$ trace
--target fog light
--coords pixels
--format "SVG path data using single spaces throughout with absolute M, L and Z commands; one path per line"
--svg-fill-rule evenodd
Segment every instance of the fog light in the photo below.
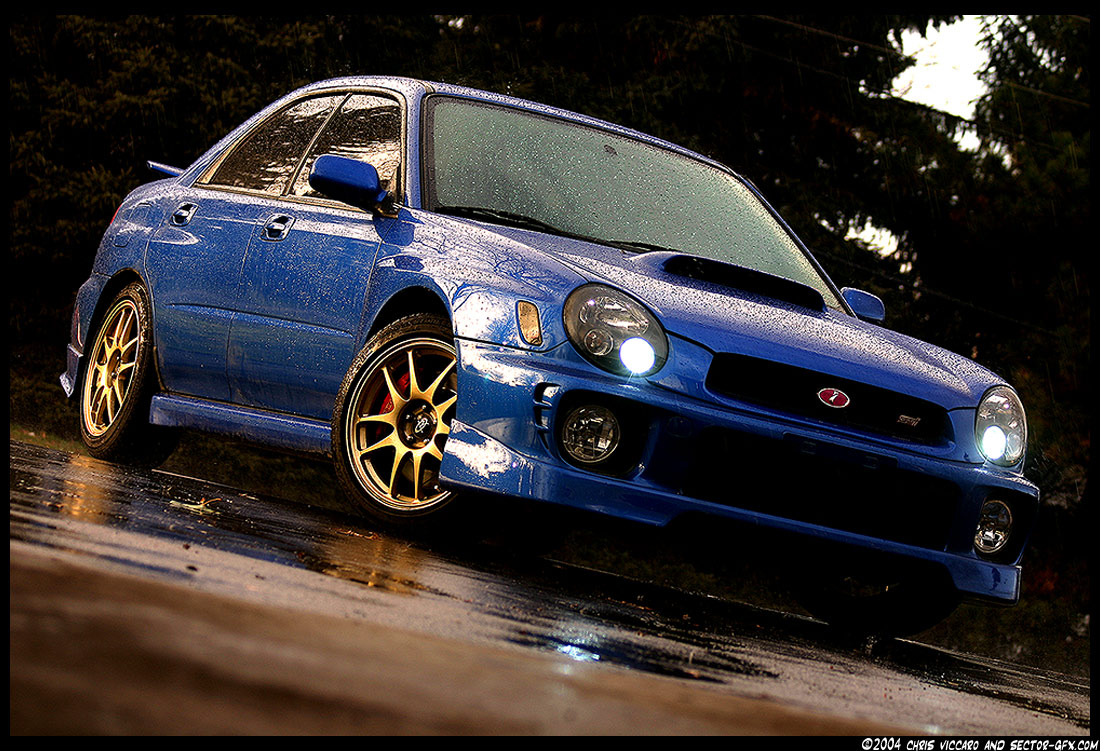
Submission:
M 975 548 L 982 554 L 992 554 L 997 552 L 1005 546 L 1010 536 L 1012 524 L 1012 515 L 1008 505 L 999 500 L 987 500 L 981 510 L 974 541 Z
M 620 444 L 621 432 L 618 420 L 608 408 L 598 405 L 585 405 L 572 410 L 566 415 L 561 433 L 562 445 L 569 456 L 578 463 L 593 464 L 601 462 L 609 458 Z

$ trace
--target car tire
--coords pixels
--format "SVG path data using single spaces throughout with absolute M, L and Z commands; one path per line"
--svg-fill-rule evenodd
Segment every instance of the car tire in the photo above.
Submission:
M 142 283 L 134 282 L 122 289 L 112 300 L 96 327 L 89 358 L 84 366 L 80 391 L 80 423 L 81 437 L 89 452 L 96 458 L 154 467 L 162 462 L 175 450 L 176 432 L 151 425 L 148 420 L 150 400 L 156 388 L 153 358 L 150 306 L 147 293 Z
M 958 607 L 959 599 L 952 586 L 936 577 L 895 577 L 885 578 L 826 570 L 817 572 L 794 587 L 795 598 L 808 612 L 841 632 L 858 636 L 901 637 L 925 631 L 946 619 Z
M 332 428 L 332 447 L 337 476 L 345 493 L 356 506 L 375 518 L 391 524 L 423 526 L 428 518 L 438 519 L 446 515 L 454 502 L 454 494 L 438 483 L 443 451 L 457 400 L 457 362 L 451 327 L 447 318 L 432 314 L 417 314 L 397 320 L 379 331 L 356 357 L 337 395 Z

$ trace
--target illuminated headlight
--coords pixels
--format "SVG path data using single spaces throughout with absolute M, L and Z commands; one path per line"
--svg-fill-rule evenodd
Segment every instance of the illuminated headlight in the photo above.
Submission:
M 975 430 L 978 446 L 987 460 L 1002 466 L 1012 466 L 1021 461 L 1025 452 L 1027 440 L 1026 420 L 1022 404 L 1014 391 L 1008 387 L 1000 386 L 989 390 L 983 398 L 977 411 Z
M 646 376 L 658 371 L 667 359 L 668 345 L 666 334 L 654 315 L 643 305 L 619 290 L 599 284 L 590 284 L 577 289 L 567 299 L 564 308 L 564 322 L 569 338 L 581 355 L 600 368 L 622 375 L 633 376 Z
M 989 555 L 1000 551 L 1008 541 L 1011 533 L 1012 523 L 1012 515 L 1008 505 L 999 500 L 988 500 L 982 506 L 974 540 L 975 548 L 981 553 Z

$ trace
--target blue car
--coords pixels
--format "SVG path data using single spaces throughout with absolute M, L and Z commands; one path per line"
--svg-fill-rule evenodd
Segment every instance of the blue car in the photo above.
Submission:
M 1022 476 L 1027 436 L 1022 402 L 1003 379 L 963 357 L 883 328 L 884 307 L 873 294 L 835 286 L 809 251 L 750 182 L 710 159 L 642 133 L 556 108 L 463 87 L 398 78 L 358 77 L 317 82 L 283 97 L 242 124 L 185 170 L 149 163 L 168 177 L 135 189 L 117 210 L 76 300 L 63 387 L 78 399 L 82 436 L 93 456 L 154 464 L 170 452 L 177 428 L 213 431 L 284 449 L 330 455 L 343 489 L 365 512 L 387 522 L 415 527 L 461 512 L 464 490 L 558 503 L 652 525 L 699 521 L 732 548 L 763 538 L 791 567 L 808 609 L 839 626 L 866 632 L 903 633 L 942 620 L 962 598 L 1009 605 L 1020 597 L 1020 558 L 1038 510 L 1038 489 Z

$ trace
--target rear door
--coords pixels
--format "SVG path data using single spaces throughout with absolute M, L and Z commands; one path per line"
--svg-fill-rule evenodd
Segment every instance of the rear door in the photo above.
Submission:
M 149 284 L 156 303 L 156 341 L 161 376 L 168 391 L 223 401 L 231 400 L 227 369 L 228 340 L 233 318 L 237 314 L 242 267 L 257 227 L 275 213 L 309 145 L 346 95 L 330 94 L 297 101 L 262 121 L 234 145 L 191 186 L 174 197 L 166 223 L 152 235 L 146 261 Z

